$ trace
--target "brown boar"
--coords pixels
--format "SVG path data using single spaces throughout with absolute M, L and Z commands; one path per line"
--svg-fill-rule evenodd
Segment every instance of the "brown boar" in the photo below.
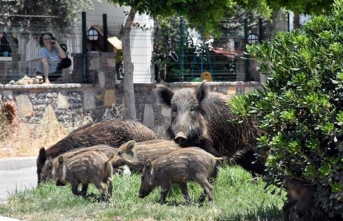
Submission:
M 315 201 L 314 197 L 316 189 L 314 185 L 308 182 L 296 179 L 288 178 L 285 183 L 286 188 L 288 195 L 288 201 L 284 205 L 282 209 L 283 213 L 283 217 L 284 221 L 301 220 L 301 213 L 305 211 L 309 211 L 313 212 L 315 209 Z
M 132 172 L 142 172 L 144 165 L 147 160 L 151 160 L 152 161 L 163 155 L 164 155 L 176 150 L 178 150 L 181 148 L 174 142 L 169 140 L 158 139 L 150 141 L 136 142 L 133 140 L 127 142 L 121 145 L 118 149 L 114 154 L 114 156 L 112 160 L 112 164 L 114 168 L 124 165 L 128 166 Z
M 199 183 L 204 190 L 204 193 L 199 197 L 199 201 L 201 204 L 207 195 L 209 203 L 213 201 L 213 188 L 208 179 L 212 177 L 218 160 L 222 160 L 224 158 L 216 158 L 211 154 L 197 147 L 189 147 L 174 151 L 166 155 L 164 155 L 153 161 L 148 160 L 145 164 L 141 181 L 141 185 L 139 191 L 139 197 L 144 198 L 155 188 L 159 186 L 161 187 L 161 194 L 160 203 L 164 205 L 168 193 L 171 187 L 174 183 L 179 185 L 186 203 L 190 203 L 190 198 L 187 187 L 187 182 L 192 181 Z
M 163 106 L 170 108 L 171 112 L 171 121 L 166 130 L 168 137 L 183 147 L 197 146 L 216 156 L 226 156 L 229 164 L 232 162 L 241 166 L 245 169 L 253 174 L 264 174 L 265 170 L 264 163 L 256 158 L 257 146 L 257 138 L 260 137 L 262 132 L 254 122 L 244 120 L 244 123 L 236 123 L 228 120 L 235 118 L 235 116 L 228 105 L 229 100 L 227 96 L 223 94 L 214 92 L 210 92 L 207 86 L 208 83 L 202 82 L 198 88 L 194 90 L 187 88 L 180 89 L 175 91 L 163 85 L 158 85 L 156 89 L 156 94 L 159 101 Z
M 152 130 L 140 123 L 135 121 L 127 120 L 118 120 L 115 119 L 111 120 L 89 124 L 73 131 L 69 135 L 47 149 L 41 148 L 36 162 L 37 166 L 38 184 L 40 184 L 41 180 L 41 172 L 46 160 L 50 157 L 50 158 L 54 158 L 72 149 L 82 147 L 88 147 L 93 146 L 99 144 L 105 144 L 117 148 L 122 144 L 130 140 L 136 140 L 137 142 L 156 139 L 156 134 Z
M 90 147 L 82 147 L 70 150 L 60 155 L 64 157 L 64 160 L 68 160 L 76 155 L 81 154 L 88 151 L 97 151 L 102 153 L 106 155 L 105 156 L 109 157 L 118 149 L 107 145 L 101 144 Z M 47 182 L 51 180 L 53 180 L 53 173 L 52 175 L 53 169 L 53 165 L 57 163 L 56 162 L 58 159 L 58 157 L 54 158 L 49 158 L 46 160 L 41 172 L 41 181 L 43 182 Z
M 105 199 L 106 195 L 110 197 L 112 196 L 113 184 L 112 176 L 113 174 L 113 168 L 110 162 L 112 158 L 107 157 L 106 155 L 98 151 L 88 151 L 83 153 L 79 154 L 67 159 L 62 155 L 57 158 L 57 160 L 53 166 L 53 176 L 59 181 L 61 185 L 66 185 L 67 183 L 71 183 L 72 189 L 72 193 L 75 195 L 80 195 L 84 196 L 88 193 L 84 190 L 80 191 L 78 189 L 79 183 L 88 188 L 88 184 L 93 183 L 97 187 L 101 194 L 101 199 Z M 106 194 L 106 189 L 103 183 L 107 183 L 108 194 Z

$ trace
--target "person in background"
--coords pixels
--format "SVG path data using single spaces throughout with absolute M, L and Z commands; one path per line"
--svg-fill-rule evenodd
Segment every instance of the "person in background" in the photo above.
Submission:
M 0 56 L 6 57 L 10 57 L 12 52 L 10 45 L 9 41 L 8 43 L 7 34 L 4 32 L 3 32 L 0 43 Z
M 61 71 L 57 71 L 57 67 L 62 58 L 63 59 L 66 58 L 66 54 L 64 50 L 62 49 L 60 45 L 55 39 L 51 33 L 44 33 L 40 36 L 39 43 L 42 46 L 39 51 L 38 54 L 39 63 L 37 69 L 37 75 L 43 76 L 44 80 L 44 83 L 48 84 L 52 83 L 49 81 L 55 81 L 60 77 L 62 72 Z

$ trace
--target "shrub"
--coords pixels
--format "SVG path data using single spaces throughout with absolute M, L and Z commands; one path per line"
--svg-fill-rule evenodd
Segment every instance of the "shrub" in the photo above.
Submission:
M 289 176 L 312 182 L 317 185 L 316 201 L 323 210 L 331 216 L 337 214 L 343 214 L 343 120 L 343 19 L 343 0 L 337 0 L 335 4 L 331 15 L 315 17 L 300 29 L 290 32 L 282 32 L 270 41 L 257 45 L 248 46 L 248 53 L 260 63 L 260 71 L 270 76 L 269 80 L 263 85 L 263 89 L 255 91 L 246 96 L 236 97 L 232 102 L 233 110 L 245 116 L 250 116 L 258 121 L 261 129 L 267 133 L 259 139 L 259 156 L 266 160 L 267 172 L 265 178 L 268 184 L 280 185 L 285 177 Z

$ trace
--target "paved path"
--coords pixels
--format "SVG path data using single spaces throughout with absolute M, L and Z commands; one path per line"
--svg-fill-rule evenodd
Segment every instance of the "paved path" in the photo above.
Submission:
M 35 188 L 37 185 L 37 178 L 35 162 L 35 157 L 28 157 L 24 158 L 16 158 L 0 159 L 0 201 L 5 201 L 12 194 L 28 189 Z M 17 221 L 19 220 L 6 217 L 0 216 L 0 221 Z
M 0 170 L 0 178 L 1 176 L 0 185 L 0 200 L 4 200 L 11 194 L 24 190 L 28 188 L 32 188 L 36 187 L 37 183 L 36 167 L 27 167 L 29 168 L 24 168 L 12 170 Z

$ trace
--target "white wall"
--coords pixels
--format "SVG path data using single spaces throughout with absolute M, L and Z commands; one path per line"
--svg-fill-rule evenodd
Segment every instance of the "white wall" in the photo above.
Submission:
M 142 15 L 136 14 L 134 23 L 138 22 L 141 26 L 145 25 L 147 28 L 151 28 L 151 30 L 145 31 L 138 29 L 133 26 L 131 30 L 131 58 L 134 65 L 134 83 L 147 83 L 152 82 L 154 78 L 152 64 L 151 66 L 151 61 L 153 45 L 153 28 L 154 24 L 153 20 L 148 16 L 144 14 Z M 126 17 L 124 11 L 129 11 L 130 7 L 119 7 L 107 2 L 107 0 L 105 0 L 101 3 L 94 3 L 94 10 L 86 10 L 86 17 L 87 29 L 91 27 L 91 25 L 103 25 L 102 16 L 103 14 L 107 14 L 107 19 L 109 32 L 109 36 L 118 36 L 121 26 L 125 23 Z

